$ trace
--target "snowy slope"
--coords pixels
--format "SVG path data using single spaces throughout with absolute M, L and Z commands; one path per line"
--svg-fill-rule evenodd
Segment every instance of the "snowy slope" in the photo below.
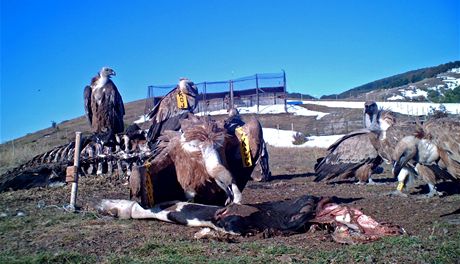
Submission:
M 329 113 L 325 113 L 316 111 L 312 111 L 300 106 L 296 105 L 287 105 L 287 109 L 288 113 L 295 115 L 304 116 L 315 116 L 319 120 Z M 258 114 L 275 114 L 286 113 L 285 110 L 284 105 L 278 105 L 263 105 L 259 106 L 259 110 Z M 237 107 L 240 114 L 246 114 L 257 113 L 257 109 L 256 105 L 251 107 Z M 196 114 L 199 116 L 208 115 L 227 115 L 227 109 L 221 109 L 223 110 L 214 111 L 207 113 L 202 112 Z M 140 124 L 149 120 L 144 115 L 139 117 L 139 119 L 133 122 Z
M 431 107 L 438 109 L 441 104 L 434 103 L 416 102 L 377 102 L 378 106 L 396 112 L 403 114 L 410 115 L 426 115 L 429 111 Z M 364 105 L 364 101 L 326 101 L 303 101 L 304 104 L 313 104 L 322 105 L 330 107 L 346 108 L 350 108 L 363 109 Z M 442 105 L 444 105 L 447 111 L 453 114 L 460 114 L 460 103 L 446 103 Z
M 301 145 L 296 145 L 292 144 L 294 139 L 293 137 L 296 133 L 296 131 L 280 130 L 275 129 L 271 128 L 263 128 L 264 139 L 269 145 L 277 147 L 310 147 L 327 148 L 338 139 L 344 135 L 319 136 L 314 136 L 308 137 L 308 141 Z
M 428 101 L 428 91 L 437 91 L 441 96 L 448 90 L 452 90 L 455 88 L 460 86 L 460 68 L 454 68 L 446 72 L 438 74 L 435 78 L 430 78 L 414 83 L 407 85 L 402 86 L 394 89 L 389 89 L 387 93 L 390 97 L 387 97 L 387 100 L 392 101 Z
M 324 116 L 328 114 L 322 112 L 312 111 L 300 106 L 296 105 L 287 105 L 287 109 L 288 113 L 291 113 L 295 115 L 304 116 L 317 116 L 317 119 L 321 119 Z M 259 114 L 276 114 L 285 113 L 284 105 L 278 105 L 263 105 L 259 106 Z M 257 113 L 257 109 L 256 105 L 251 107 L 237 107 L 240 114 Z M 209 112 L 209 115 L 227 115 L 227 110 L 223 109 L 221 110 Z M 198 115 L 204 115 L 204 113 L 198 113 Z

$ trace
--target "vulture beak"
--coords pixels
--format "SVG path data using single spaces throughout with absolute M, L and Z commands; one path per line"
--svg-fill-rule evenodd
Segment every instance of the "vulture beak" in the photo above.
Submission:
M 365 113 L 367 114 L 371 114 L 370 109 L 369 111 L 369 106 L 366 105 L 365 108 Z
M 398 176 L 402 169 L 407 163 L 411 158 L 412 160 L 413 155 L 410 155 L 407 150 L 406 151 L 402 153 L 402 154 L 398 159 L 398 160 L 394 162 L 392 172 L 393 172 L 393 176 L 396 177 Z
M 116 76 L 116 72 L 113 70 L 112 70 L 110 75 L 112 76 Z

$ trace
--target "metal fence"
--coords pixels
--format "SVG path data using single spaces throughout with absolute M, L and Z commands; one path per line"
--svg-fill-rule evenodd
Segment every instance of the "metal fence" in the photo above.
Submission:
M 195 83 L 198 89 L 198 104 L 195 112 L 199 112 L 210 113 L 208 112 L 224 109 L 228 109 L 233 106 L 240 107 L 250 107 L 255 106 L 258 113 L 260 105 L 284 104 L 286 110 L 286 75 L 284 71 L 280 73 L 269 73 L 257 74 L 232 80 Z M 150 85 L 148 89 L 144 112 L 148 113 L 158 101 L 167 93 L 177 85 Z
M 305 128 L 304 134 L 314 136 L 324 136 L 331 135 L 346 134 L 355 130 L 361 129 L 364 127 L 363 120 L 353 120 L 351 121 L 333 122 L 321 121 L 317 121 L 310 125 Z

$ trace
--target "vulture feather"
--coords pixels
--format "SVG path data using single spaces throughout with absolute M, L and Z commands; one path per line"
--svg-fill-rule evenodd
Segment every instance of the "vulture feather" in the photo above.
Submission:
M 433 118 L 426 122 L 423 126 L 419 127 L 419 131 L 413 136 L 409 136 L 405 137 L 396 145 L 393 157 L 394 160 L 393 173 L 396 176 L 400 174 L 404 167 L 412 162 L 415 163 L 415 168 L 418 174 L 421 174 L 423 180 L 428 184 L 430 191 L 427 196 L 433 196 L 439 194 L 435 187 L 436 181 L 442 179 L 456 182 L 460 182 L 460 120 L 452 118 Z M 408 175 L 407 173 L 397 177 L 399 182 L 398 191 L 401 192 Z
M 188 79 L 182 78 L 177 86 L 160 100 L 149 113 L 148 116 L 152 123 L 149 129 L 147 138 L 150 144 L 154 144 L 163 131 L 168 130 L 178 131 L 181 127 L 180 120 L 187 118 L 189 113 L 193 113 L 196 106 L 196 98 L 198 91 L 194 83 Z
M 363 129 L 349 133 L 338 140 L 328 148 L 328 155 L 321 159 L 319 163 L 315 165 L 315 172 L 317 176 L 314 181 L 320 181 L 324 179 L 329 180 L 337 177 L 342 178 L 346 178 L 352 176 L 356 176 L 360 182 L 367 182 L 372 170 L 378 166 L 382 161 L 378 154 L 378 152 L 375 148 L 373 142 L 378 140 L 378 135 L 375 133 L 367 129 Z
M 330 180 L 334 178 L 343 178 L 354 177 L 358 178 L 359 183 L 373 182 L 369 175 L 383 162 L 380 152 L 382 150 L 380 141 L 386 139 L 386 132 L 394 123 L 394 117 L 392 113 L 384 110 L 378 110 L 377 106 L 375 102 L 365 102 L 364 117 L 366 128 L 351 132 L 339 139 L 328 148 L 328 154 L 324 157 L 319 159 L 315 167 L 316 181 L 326 180 Z
M 84 92 L 84 105 L 87 118 L 93 132 L 97 133 L 106 132 L 110 130 L 114 133 L 120 133 L 124 131 L 124 126 L 123 117 L 125 113 L 124 105 L 120 94 L 116 86 L 110 78 L 116 75 L 115 71 L 107 67 L 103 67 L 97 76 L 93 77 L 90 85 L 85 87 Z
M 146 166 L 147 174 L 153 186 L 154 204 L 176 200 L 192 200 L 198 203 L 220 205 L 232 202 L 238 203 L 242 200 L 241 193 L 246 184 L 250 180 L 256 161 L 260 157 L 263 136 L 260 123 L 253 117 L 249 118 L 241 128 L 242 134 L 230 134 L 221 124 L 206 117 L 199 118 L 190 113 L 187 118 L 180 121 L 181 125 L 181 131 L 165 130 L 158 139 L 153 157 L 149 160 Z M 250 151 L 249 155 L 253 165 L 246 167 L 243 163 L 243 157 L 241 149 L 242 137 L 247 137 Z M 133 189 L 138 190 L 138 186 L 132 186 Z
M 269 156 L 267 146 L 262 136 L 259 140 L 261 145 L 260 150 L 259 157 L 255 163 L 259 165 L 254 169 L 252 177 L 251 178 L 256 181 L 268 181 L 271 176 L 271 172 L 269 166 Z M 235 130 L 239 127 L 245 126 L 245 123 L 240 116 L 239 112 L 236 108 L 232 108 L 228 110 L 228 118 L 224 122 L 223 127 L 226 128 L 227 132 L 232 135 L 235 135 Z

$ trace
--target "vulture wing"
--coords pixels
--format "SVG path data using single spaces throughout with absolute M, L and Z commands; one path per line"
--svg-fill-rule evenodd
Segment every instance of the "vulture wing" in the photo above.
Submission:
M 441 159 L 444 163 L 449 173 L 456 178 L 460 180 L 460 120 L 452 118 L 441 118 L 439 119 L 432 119 L 427 122 L 423 127 L 425 138 L 431 139 L 431 140 L 438 148 Z
M 115 133 L 120 133 L 124 131 L 124 125 L 123 118 L 125 111 L 123 101 L 121 96 L 115 84 L 110 80 L 108 80 L 104 87 L 106 93 L 108 97 L 109 102 L 109 106 L 112 110 L 107 112 L 109 113 L 112 125 L 112 131 Z
M 85 112 L 89 123 L 91 127 L 92 125 L 92 120 L 93 112 L 92 114 L 91 104 L 92 90 L 90 86 L 86 86 L 84 89 L 84 104 Z
M 396 146 L 401 139 L 407 136 L 416 134 L 416 127 L 413 123 L 407 122 L 399 122 L 394 124 L 386 130 L 386 136 L 384 140 L 379 140 L 377 148 L 380 156 L 387 162 L 390 163 L 393 161 L 393 152 L 396 148 Z
M 171 91 L 160 100 L 150 112 L 147 117 L 152 120 L 152 124 L 149 129 L 148 134 L 148 142 L 154 143 L 163 131 L 167 130 L 171 130 L 178 131 L 181 127 L 180 120 L 186 119 L 189 113 L 193 113 L 195 106 L 195 100 L 193 96 L 187 94 L 186 96 L 189 103 L 188 108 L 184 109 L 180 109 L 177 103 L 176 96 L 179 90 L 179 86 Z
M 328 149 L 329 151 L 326 157 L 319 159 L 319 162 L 315 166 L 315 172 L 317 176 L 314 181 L 320 181 L 324 179 L 329 180 L 338 177 L 344 177 L 352 174 L 363 165 L 373 163 L 378 157 L 378 153 L 374 146 L 374 142 L 377 138 L 377 135 L 366 129 L 362 129 L 350 133 L 344 136 L 333 144 Z

